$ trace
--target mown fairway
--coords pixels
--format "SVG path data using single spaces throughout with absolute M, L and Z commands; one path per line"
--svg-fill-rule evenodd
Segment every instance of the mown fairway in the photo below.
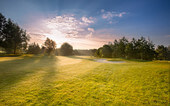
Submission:
M 170 62 L 164 61 L 144 62 L 128 61 L 125 63 L 118 64 L 100 63 L 95 62 L 89 57 L 63 57 L 59 56 L 55 57 L 41 56 L 22 56 L 18 57 L 0 57 L 0 105 L 82 105 L 112 105 L 110 104 L 119 105 L 167 105 L 170 103 L 169 99 L 169 95 L 170 91 L 169 84 Z

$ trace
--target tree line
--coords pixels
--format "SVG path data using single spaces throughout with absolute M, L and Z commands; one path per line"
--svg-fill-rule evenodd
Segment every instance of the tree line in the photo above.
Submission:
M 31 54 L 39 54 L 54 55 L 61 55 L 66 56 L 73 55 L 73 47 L 68 43 L 67 42 L 63 43 L 59 49 L 56 48 L 56 42 L 48 38 L 47 38 L 41 48 L 38 43 L 36 44 L 37 43 L 33 43 L 29 45 L 26 53 Z
M 5 50 L 6 53 L 11 54 L 22 53 L 39 54 L 41 53 L 50 55 L 53 54 L 68 55 L 72 55 L 73 53 L 73 48 L 70 44 L 66 43 L 63 43 L 60 49 L 60 53 L 56 48 L 56 42 L 48 38 L 47 38 L 41 48 L 39 45 L 39 44 L 34 43 L 30 44 L 28 44 L 29 39 L 30 41 L 30 37 L 26 32 L 26 30 L 23 30 L 18 24 L 14 23 L 11 19 L 6 19 L 0 12 L 0 46 L 1 50 Z
M 116 40 L 112 43 L 113 42 L 109 42 L 109 44 L 106 44 L 101 47 L 95 52 L 95 56 L 99 57 L 103 57 L 108 58 L 108 57 L 119 58 L 136 59 L 149 60 L 157 59 L 162 60 L 170 60 L 170 46 L 168 47 L 166 47 L 162 45 L 158 45 L 158 46 L 155 50 L 155 46 L 150 39 L 145 39 L 147 38 L 142 37 L 138 39 L 132 38 L 132 40 L 130 41 L 124 37 L 122 39 Z

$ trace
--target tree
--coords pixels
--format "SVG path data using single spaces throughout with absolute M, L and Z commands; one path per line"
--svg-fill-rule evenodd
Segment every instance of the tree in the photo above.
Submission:
M 4 49 L 3 46 L 3 31 L 5 27 L 6 23 L 6 19 L 0 12 L 0 48 Z
M 63 43 L 61 46 L 60 50 L 61 54 L 61 55 L 68 56 L 73 54 L 73 48 L 70 44 L 66 43 Z
M 118 50 L 119 56 L 124 58 L 126 54 L 125 51 L 126 46 L 128 42 L 128 41 L 124 36 L 123 38 L 119 40 Z
M 48 53 L 48 55 L 56 53 L 55 52 L 56 46 L 56 42 L 48 38 L 47 38 L 44 44 L 46 49 L 46 53 Z
M 167 47 L 168 51 L 167 59 L 170 60 L 170 45 Z
M 155 52 L 154 51 L 154 45 L 149 39 L 147 40 L 143 37 L 142 37 L 136 41 L 135 46 L 135 50 L 137 51 L 136 54 L 136 58 L 139 59 L 148 60 L 152 60 L 154 57 Z
M 39 45 L 34 42 L 35 43 L 33 43 L 28 46 L 28 50 L 27 53 L 34 54 L 39 54 L 41 51 L 40 47 L 39 46 Z
M 157 59 L 161 60 L 165 60 L 168 59 L 168 48 L 163 46 L 164 45 L 158 45 L 158 46 L 156 50 L 157 55 Z
M 22 52 L 21 51 L 26 49 L 27 43 L 29 40 L 29 36 L 25 33 L 27 32 L 22 29 L 16 24 L 11 21 L 11 19 L 8 19 L 8 20 L 5 26 L 2 31 L 2 33 L 0 37 L 0 39 L 1 43 L 0 43 L 3 48 L 5 48 L 5 49 L 7 53 L 12 53 L 12 51 L 15 55 L 17 51 L 18 51 Z
M 107 57 L 105 58 L 110 57 L 112 56 L 112 50 L 109 45 L 104 45 L 102 48 L 101 53 L 101 57 Z
M 118 48 L 119 42 L 116 40 L 115 40 L 113 45 L 110 45 L 110 46 L 112 50 L 112 57 L 116 57 L 114 58 L 119 57 L 118 49 L 119 47 Z
M 130 48 L 133 50 L 134 51 L 128 51 L 132 53 L 130 54 L 129 52 L 129 55 L 133 56 L 130 58 L 138 59 L 139 58 L 138 55 L 139 51 L 138 50 L 137 40 L 134 38 L 133 37 L 131 42 L 129 43 L 133 44 L 130 46 L 134 46 Z M 134 49 L 132 49 L 132 48 L 133 48 Z
M 131 42 L 127 44 L 125 48 L 126 58 L 133 58 L 134 54 L 134 50 L 133 43 Z
M 113 45 L 112 43 L 110 46 L 112 50 L 112 57 L 123 57 L 123 59 L 126 55 L 125 49 L 127 44 L 128 44 L 128 40 L 124 37 L 120 39 L 118 40 L 120 41 L 115 40 Z
M 6 23 L 6 19 L 0 12 L 0 38 L 1 38 L 3 33 L 2 32 L 7 22 Z
M 95 56 L 95 52 L 96 54 L 97 49 L 92 49 L 90 50 L 92 54 L 90 55 Z
M 101 57 L 102 53 L 101 50 L 102 52 L 102 47 L 101 47 L 96 50 L 98 51 L 96 51 L 94 56 L 99 57 Z
M 47 47 L 43 46 L 41 48 L 41 53 L 44 54 L 45 54 L 46 50 L 46 48 Z

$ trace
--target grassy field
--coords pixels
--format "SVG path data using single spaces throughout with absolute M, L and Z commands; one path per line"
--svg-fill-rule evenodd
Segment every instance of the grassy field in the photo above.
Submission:
M 12 57 L 0 57 L 0 105 L 65 105 L 128 105 L 168 105 L 170 102 L 170 90 L 169 86 L 170 82 L 169 76 L 170 70 L 170 62 L 166 61 L 155 61 L 147 62 L 123 60 L 127 62 L 125 63 L 117 64 L 99 63 L 92 60 L 91 57 L 68 57 L 56 56 L 58 57 L 50 56 L 40 56 L 24 55 L 26 56 Z M 115 59 L 110 59 L 108 60 L 112 61 Z

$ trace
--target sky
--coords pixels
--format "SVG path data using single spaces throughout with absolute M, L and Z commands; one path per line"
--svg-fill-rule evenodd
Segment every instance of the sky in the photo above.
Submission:
M 105 44 L 109 42 L 113 42 L 115 39 L 119 39 L 124 36 L 129 40 L 133 38 L 139 38 L 143 36 L 152 40 L 154 44 L 159 45 L 163 45 L 167 46 L 170 45 L 170 0 L 0 0 L 0 11 L 6 18 L 10 18 L 16 23 L 20 26 L 27 31 L 31 38 L 30 43 L 36 42 L 42 45 L 47 37 L 53 39 L 57 44 L 58 49 L 62 43 L 67 42 L 71 44 L 74 49 L 91 49 L 98 48 Z

